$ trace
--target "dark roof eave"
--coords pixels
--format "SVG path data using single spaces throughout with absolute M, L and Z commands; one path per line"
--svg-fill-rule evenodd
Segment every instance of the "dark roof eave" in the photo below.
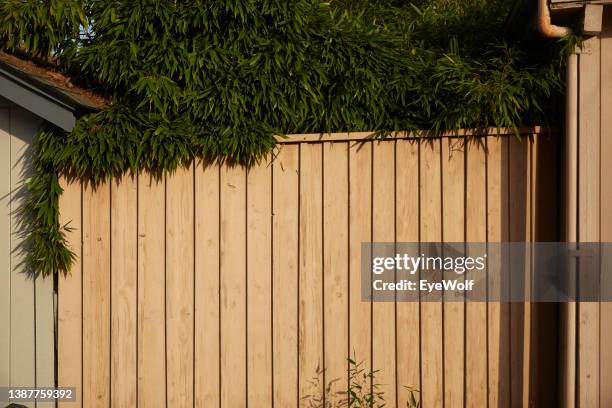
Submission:
M 104 106 L 95 100 L 90 100 L 42 78 L 38 77 L 34 74 L 25 71 L 5 60 L 0 60 L 0 95 L 15 104 L 29 111 L 64 130 L 69 132 L 74 128 L 77 118 L 83 114 L 99 110 Z

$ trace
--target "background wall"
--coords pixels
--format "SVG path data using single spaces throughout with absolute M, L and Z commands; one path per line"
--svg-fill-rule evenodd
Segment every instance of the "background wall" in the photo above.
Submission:
M 347 356 L 363 362 L 365 370 L 380 370 L 376 377 L 389 407 L 405 406 L 407 385 L 421 390 L 422 406 L 527 406 L 537 393 L 531 377 L 540 343 L 531 339 L 531 327 L 538 314 L 523 304 L 477 303 L 367 303 L 360 300 L 360 244 L 369 241 L 521 241 L 538 239 L 543 228 L 555 237 L 557 229 L 556 145 L 544 135 L 526 134 L 520 139 L 513 135 L 373 141 L 362 134 L 333 134 L 320 139 L 318 135 L 295 135 L 284 141 L 270 161 L 249 169 L 199 162 L 167 176 L 127 175 L 93 189 L 91 185 L 64 180 L 62 219 L 74 228 L 68 239 L 79 258 L 70 276 L 59 280 L 59 385 L 79 387 L 80 407 L 181 407 L 302 406 L 318 396 L 348 389 Z M 556 336 L 548 344 L 555 350 Z
M 41 123 L 39 119 L 23 109 L 12 106 L 0 98 L 0 353 L 0 386 L 46 387 L 54 385 L 54 338 L 53 279 L 33 279 L 29 276 L 23 264 L 24 255 L 22 230 L 16 213 L 24 194 L 23 183 L 31 165 L 31 145 Z M 39 402 L 38 407 L 46 406 Z
M 570 86 L 568 105 L 577 109 L 575 121 L 570 115 L 568 123 L 568 150 L 566 170 L 567 202 L 566 217 L 569 221 L 565 228 L 565 241 L 612 242 L 612 160 L 612 65 L 612 8 L 607 5 L 604 9 L 602 31 L 599 35 L 586 40 L 582 49 L 570 58 L 570 69 L 574 63 L 576 80 L 573 90 Z M 565 356 L 561 386 L 565 407 L 606 407 L 612 405 L 612 350 L 608 346 L 612 341 L 612 303 L 583 302 L 564 305 L 564 348 Z M 609 271 L 612 267 L 612 260 L 605 257 L 602 261 L 603 279 L 601 285 L 611 285 Z

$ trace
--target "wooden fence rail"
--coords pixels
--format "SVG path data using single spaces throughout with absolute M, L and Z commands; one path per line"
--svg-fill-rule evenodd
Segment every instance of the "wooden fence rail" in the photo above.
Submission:
M 363 303 L 360 293 L 360 247 L 362 242 L 472 241 L 479 242 L 538 240 L 541 229 L 555 230 L 556 184 L 541 185 L 541 173 L 555 167 L 539 168 L 540 155 L 554 156 L 554 143 L 545 135 L 456 137 L 418 139 L 396 138 L 377 142 L 354 134 L 318 138 L 297 135 L 283 141 L 272 159 L 250 169 L 198 162 L 158 179 L 148 174 L 127 175 L 93 189 L 91 185 L 65 181 L 61 204 L 62 220 L 73 228 L 68 238 L 78 257 L 70 277 L 59 281 L 58 385 L 78 387 L 79 403 L 64 407 L 298 407 L 321 395 L 329 401 L 348 387 L 348 356 L 363 362 L 365 370 L 380 370 L 375 377 L 389 407 L 405 406 L 408 386 L 419 389 L 423 407 L 496 407 L 525 406 L 533 396 L 530 378 L 531 310 L 523 304 L 477 303 Z

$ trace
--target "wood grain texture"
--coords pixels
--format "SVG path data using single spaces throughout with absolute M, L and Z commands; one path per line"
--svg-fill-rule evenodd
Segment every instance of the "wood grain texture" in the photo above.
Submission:
M 509 304 L 505 302 L 491 301 L 488 304 L 488 387 L 489 391 L 488 400 L 489 407 L 509 407 L 510 401 L 510 360 L 509 337 Z M 488 159 L 487 166 L 487 241 L 494 244 L 508 241 L 509 236 L 508 213 L 509 204 L 508 187 L 509 176 L 508 159 L 508 138 L 488 137 L 487 142 Z M 491 285 L 490 297 L 501 296 L 501 277 L 508 266 L 489 262 L 488 267 L 489 278 L 499 276 L 499 279 L 492 279 L 495 283 Z
M 226 167 L 221 168 L 220 185 L 220 266 L 221 273 L 220 284 L 221 308 L 220 312 L 221 326 L 221 407 L 231 408 L 244 406 L 247 393 L 246 383 L 246 287 L 246 170 L 241 167 Z
M 522 402 L 523 406 L 529 405 L 533 405 L 537 398 L 534 388 L 534 381 L 532 381 L 532 375 L 536 365 L 535 361 L 538 357 L 533 346 L 534 342 L 532 336 L 535 315 L 534 312 L 534 304 L 531 302 L 524 302 L 524 313 L 523 356 L 522 367 L 523 373 Z M 537 142 L 533 139 L 532 135 L 526 135 L 522 142 L 527 144 L 528 155 L 527 156 L 527 184 L 525 197 L 527 210 L 526 221 L 526 241 L 531 242 L 536 242 L 536 225 L 535 221 L 536 211 L 536 191 L 531 187 L 536 185 L 536 179 L 538 170 L 535 166 L 535 157 L 537 153 Z M 528 300 L 533 292 L 533 281 L 531 277 L 534 266 L 533 254 L 529 251 L 525 257 L 525 295 Z M 538 188 L 538 192 L 545 190 L 542 188 Z
M 443 326 L 441 302 L 430 302 L 421 303 L 421 375 L 422 405 L 430 407 L 441 407 L 443 402 L 443 349 L 442 334 Z M 440 139 L 431 139 L 420 144 L 420 154 L 421 226 L 421 242 L 439 242 L 442 238 L 441 175 L 440 150 Z M 421 276 L 421 279 L 434 280 L 439 280 L 440 276 L 429 273 Z
M 83 200 L 83 333 L 83 405 L 89 407 L 108 407 L 110 403 L 110 349 L 111 331 L 110 324 L 111 318 L 110 291 L 111 287 L 110 262 L 111 255 L 110 250 L 110 186 L 107 182 L 95 187 L 89 184 L 84 187 Z
M 372 180 L 372 142 L 350 144 L 349 155 L 349 171 L 350 175 L 349 198 L 349 232 L 350 274 L 349 283 L 350 287 L 349 338 L 349 353 L 354 361 L 361 364 L 366 371 L 372 371 L 371 352 L 372 330 L 371 323 L 371 301 L 362 301 L 361 260 L 361 248 L 362 242 L 371 242 Z
M 355 357 L 365 371 L 376 370 L 377 391 L 384 392 L 386 406 L 406 406 L 407 386 L 421 390 L 422 406 L 521 406 L 530 401 L 529 315 L 522 304 L 511 311 L 502 303 L 378 302 L 361 301 L 361 242 L 445 242 L 524 240 L 532 238 L 537 163 L 529 143 L 512 138 L 487 137 L 487 162 L 483 145 L 471 145 L 464 161 L 463 139 L 444 138 L 425 140 L 396 139 L 383 141 L 282 144 L 271 161 L 248 169 L 201 162 L 158 179 L 142 172 L 136 180 L 127 175 L 95 189 L 85 185 L 81 226 L 81 186 L 62 182 L 67 191 L 62 201 L 62 219 L 73 219 L 76 230 L 67 237 L 79 256 L 72 277 L 59 282 L 59 382 L 79 385 L 82 374 L 85 406 L 199 407 L 302 406 L 315 401 L 334 402 L 333 393 L 347 389 L 347 356 Z M 80 365 L 81 340 L 84 366 Z M 84 337 L 80 338 L 82 315 Z
M 601 107 L 607 107 L 612 105 L 612 14 L 608 8 L 604 12 L 603 28 L 601 39 Z M 612 115 L 601 114 L 601 167 L 600 176 L 601 180 L 612 180 Z M 612 182 L 601 182 L 601 227 L 600 234 L 602 242 L 612 242 Z M 601 302 L 600 307 L 601 336 L 600 341 L 601 345 L 612 343 L 612 302 Z M 612 348 L 601 346 L 600 351 L 600 384 L 612 384 Z M 611 387 L 600 386 L 600 406 L 612 406 L 612 391 Z M 612 257 L 608 254 L 604 254 L 602 260 L 602 270 L 612 270 Z M 601 276 L 601 287 L 610 287 L 612 283 L 612 278 L 609 273 Z
M 465 303 L 466 311 L 466 341 L 465 345 L 466 361 L 466 407 L 476 407 L 487 406 L 487 328 L 485 323 L 487 319 L 487 306 L 485 302 L 469 302 Z M 486 199 L 486 164 L 485 139 L 479 138 L 467 143 L 466 174 L 466 242 L 486 242 L 486 220 L 487 214 Z M 468 272 L 465 279 L 469 279 Z
M 111 406 L 115 407 L 126 406 L 137 406 L 137 299 L 137 276 L 138 272 L 137 257 L 137 226 L 138 220 L 137 211 L 138 197 L 136 176 L 130 175 L 125 175 L 120 178 L 111 182 L 111 251 L 113 259 L 111 269 Z
M 442 187 L 442 223 L 443 229 L 442 242 L 463 242 L 465 238 L 465 168 L 465 140 L 448 138 L 441 141 Z M 463 406 L 466 374 L 465 359 L 465 313 L 466 303 L 458 301 L 445 301 L 444 307 L 444 406 L 457 407 Z
M 195 287 L 196 294 L 195 303 L 195 406 L 199 408 L 210 407 L 218 407 L 220 403 L 220 346 L 219 249 L 219 184 L 220 170 L 218 165 L 206 162 L 199 162 L 195 169 Z
M 70 230 L 66 234 L 66 241 L 70 249 L 75 255 L 75 260 L 68 276 L 58 279 L 58 341 L 57 346 L 58 358 L 58 387 L 75 387 L 76 395 L 76 401 L 58 403 L 58 407 L 63 408 L 78 407 L 82 406 L 82 281 L 82 190 L 81 183 L 77 181 L 68 181 L 64 176 L 59 183 L 64 191 L 60 198 L 59 206 L 60 210 L 60 224 L 69 226 Z
M 299 195 L 299 146 L 282 146 L 273 162 L 273 281 L 272 285 L 273 311 L 273 396 L 275 407 L 298 406 L 299 402 L 298 391 L 298 265 Z
M 373 164 L 372 168 L 373 190 L 372 214 L 373 242 L 382 243 L 394 243 L 395 237 L 395 142 L 373 142 Z M 395 353 L 396 319 L 394 302 L 373 302 L 372 329 L 372 359 L 373 369 L 376 373 L 375 381 L 379 384 L 378 391 L 384 393 L 385 401 L 388 406 L 395 406 L 397 401 L 396 357 Z
M 396 214 L 395 225 L 397 242 L 415 243 L 419 241 L 419 227 L 420 223 L 419 210 L 419 142 L 414 140 L 397 140 L 396 145 L 396 177 L 395 181 L 396 195 Z M 398 406 L 404 406 L 409 397 L 407 386 L 417 390 L 421 390 L 420 377 L 420 309 L 418 301 L 404 301 L 398 293 L 397 312 L 397 376 Z
M 309 143 L 316 142 L 320 143 L 331 142 L 351 142 L 361 143 L 375 140 L 375 134 L 372 132 L 354 132 L 320 133 L 292 134 L 275 137 L 278 144 L 286 144 Z M 507 136 L 516 136 L 516 129 L 506 128 L 489 128 L 487 129 L 462 129 L 439 132 L 431 131 L 426 131 L 398 132 L 387 136 L 386 140 L 412 140 L 429 137 L 437 137 L 446 138 L 490 135 Z M 533 127 L 524 127 L 518 129 L 519 134 L 524 135 L 543 132 L 546 130 L 538 125 Z
M 345 397 L 348 390 L 348 368 L 347 359 L 350 353 L 348 347 L 349 301 L 348 266 L 349 262 L 348 231 L 349 183 L 348 151 L 349 147 L 348 143 L 329 143 L 323 145 L 323 243 L 324 263 L 323 267 L 324 279 L 324 356 L 325 382 L 329 397 L 329 403 L 336 403 Z
M 260 165 L 249 169 L 247 177 L 247 331 L 247 402 L 249 406 L 256 406 L 269 407 L 273 406 L 272 399 L 272 245 L 271 227 L 272 223 L 272 166 L 266 161 Z
M 509 240 L 513 242 L 525 242 L 530 240 L 530 212 L 528 185 L 530 179 L 529 168 L 529 144 L 523 140 L 515 139 L 509 139 L 509 190 L 508 194 L 510 203 L 509 226 Z M 529 391 L 525 389 L 524 362 L 524 357 L 526 353 L 524 339 L 527 324 L 525 304 L 521 302 L 512 302 L 510 306 L 510 389 L 511 406 L 523 406 L 524 393 Z M 524 288 L 525 282 L 524 277 L 511 279 L 513 286 L 512 291 L 516 291 L 515 285 L 520 285 Z M 508 272 L 513 276 L 526 273 L 524 267 L 512 269 Z M 514 261 L 526 265 L 525 254 L 510 253 L 511 258 L 521 257 L 524 259 Z
M 187 167 L 178 168 L 166 178 L 166 226 L 165 230 L 166 248 L 166 342 L 167 406 L 193 406 L 194 362 L 194 236 L 194 170 L 192 164 Z
M 165 295 L 166 291 L 165 272 L 165 210 L 166 206 L 165 195 L 165 180 L 149 173 L 140 173 L 138 177 L 138 342 L 137 346 L 138 356 L 138 404 L 139 408 L 160 407 L 166 407 L 166 324 Z
M 323 398 L 325 378 L 323 368 L 323 247 L 322 174 L 322 146 L 318 144 L 307 144 L 300 147 L 300 189 L 299 248 L 299 305 L 298 309 L 299 321 L 299 361 L 299 392 L 300 398 L 306 400 L 300 402 L 313 401 Z
M 601 96 L 601 46 L 600 35 L 585 40 L 586 52 L 579 55 L 579 70 L 580 74 L 579 93 L 579 119 L 578 196 L 578 242 L 600 242 L 600 207 L 601 193 L 600 189 L 601 119 L 602 115 Z M 600 383 L 599 333 L 600 327 L 599 303 L 583 302 L 578 305 L 578 356 L 577 372 L 578 402 L 580 406 L 595 406 L 599 405 Z

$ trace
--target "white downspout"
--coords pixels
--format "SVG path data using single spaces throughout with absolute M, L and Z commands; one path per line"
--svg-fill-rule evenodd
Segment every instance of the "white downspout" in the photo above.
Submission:
M 559 38 L 571 34 L 572 30 L 568 27 L 558 26 L 551 24 L 551 18 L 547 0 L 538 0 L 538 15 L 537 26 L 539 31 L 543 36 L 551 38 Z

